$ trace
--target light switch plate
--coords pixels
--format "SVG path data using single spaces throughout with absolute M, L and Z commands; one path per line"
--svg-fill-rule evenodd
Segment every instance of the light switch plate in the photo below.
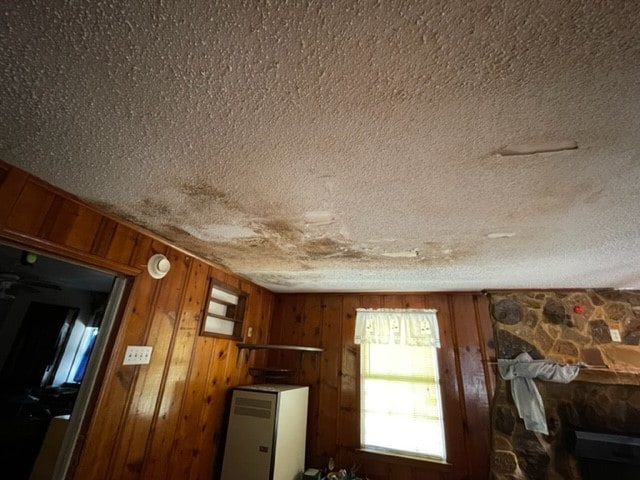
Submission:
M 611 337 L 614 342 L 621 342 L 621 338 L 620 333 L 618 329 L 610 329 L 610 333 Z
M 123 365 L 136 365 L 149 364 L 153 346 L 127 346 L 124 358 Z

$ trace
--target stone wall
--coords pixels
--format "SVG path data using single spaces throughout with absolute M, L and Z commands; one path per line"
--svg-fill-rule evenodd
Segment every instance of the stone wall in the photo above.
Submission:
M 535 359 L 548 359 L 563 363 L 583 363 L 592 368 L 583 368 L 575 381 L 568 384 L 535 381 L 544 403 L 550 435 L 529 432 L 525 429 L 511 398 L 509 383 L 498 377 L 493 407 L 492 458 L 492 478 L 496 480 L 527 479 L 581 479 L 577 458 L 572 453 L 573 432 L 577 430 L 634 435 L 640 435 L 640 292 L 605 290 L 589 290 L 576 292 L 526 292 L 494 293 L 490 295 L 490 308 L 499 358 L 512 359 L 525 350 Z M 611 336 L 611 329 L 619 331 L 620 342 Z

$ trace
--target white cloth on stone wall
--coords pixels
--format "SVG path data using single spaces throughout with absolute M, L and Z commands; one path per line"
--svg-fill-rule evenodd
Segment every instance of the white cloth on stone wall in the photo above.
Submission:
M 512 396 L 520 417 L 524 420 L 525 428 L 528 430 L 542 433 L 548 436 L 548 430 L 543 402 L 539 392 L 532 378 L 538 378 L 548 381 L 560 383 L 568 383 L 575 379 L 580 369 L 580 365 L 569 365 L 561 364 L 548 360 L 535 360 L 526 352 L 522 352 L 514 360 L 498 359 L 498 368 L 500 375 L 506 380 L 510 380 Z

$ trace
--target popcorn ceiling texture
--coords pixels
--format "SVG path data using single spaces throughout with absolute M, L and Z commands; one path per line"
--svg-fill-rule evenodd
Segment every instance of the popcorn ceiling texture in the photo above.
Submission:
M 640 109 L 640 8 L 632 1 L 322 1 L 87 1 L 61 2 L 10 0 L 1 3 L 0 47 L 0 157 L 76 195 L 146 227 L 196 253 L 229 266 L 233 270 L 275 291 L 349 290 L 472 290 L 484 288 L 640 287 L 639 139 Z M 507 144 L 534 143 L 575 139 L 580 147 L 575 151 L 510 158 L 495 154 Z M 516 234 L 505 238 L 487 238 L 494 233 Z

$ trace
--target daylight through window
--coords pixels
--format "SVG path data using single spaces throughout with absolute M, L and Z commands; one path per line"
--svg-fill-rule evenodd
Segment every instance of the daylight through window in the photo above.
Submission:
M 380 451 L 384 453 L 417 456 L 439 460 L 446 460 L 445 437 L 437 359 L 439 340 L 436 311 L 432 310 L 404 310 L 390 309 L 372 310 L 358 309 L 356 324 L 356 343 L 361 343 L 361 448 Z

